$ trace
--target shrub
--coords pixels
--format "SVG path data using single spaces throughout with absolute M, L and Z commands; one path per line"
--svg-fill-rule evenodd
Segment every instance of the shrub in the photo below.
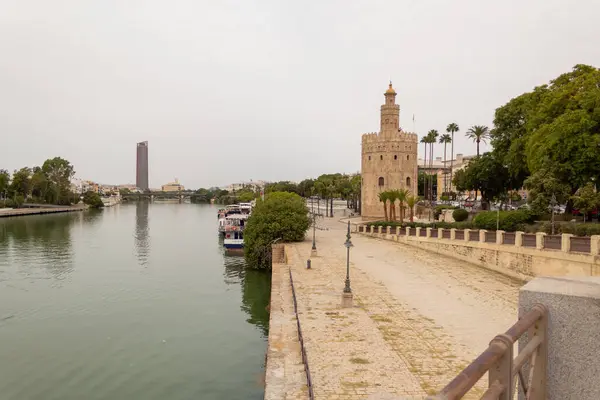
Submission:
M 456 209 L 457 207 L 450 205 L 438 205 L 434 208 L 433 215 L 434 219 L 437 220 L 441 214 L 442 210 L 447 209 Z
M 533 223 L 535 216 L 528 210 L 517 210 L 515 211 L 500 211 L 498 216 L 498 211 L 485 211 L 478 214 L 473 220 L 474 226 L 479 229 L 496 230 L 498 219 L 499 221 L 499 229 L 510 232 L 516 231 L 523 224 Z
M 469 215 L 469 212 L 468 214 L 467 210 L 460 208 L 456 209 L 455 209 L 452 214 L 453 217 L 456 222 L 462 222 L 467 220 Z
M 271 244 L 277 239 L 282 242 L 303 241 L 306 231 L 310 225 L 310 221 L 305 201 L 298 194 L 286 192 L 271 192 L 264 201 L 258 199 L 255 207 L 247 223 L 244 234 L 245 259 L 250 267 L 258 269 L 271 269 Z
M 96 193 L 92 191 L 89 191 L 84 194 L 83 199 L 84 204 L 88 205 L 92 208 L 102 208 L 104 205 L 100 196 Z

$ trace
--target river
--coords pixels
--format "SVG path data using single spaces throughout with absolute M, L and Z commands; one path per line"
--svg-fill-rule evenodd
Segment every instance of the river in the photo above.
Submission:
M 139 399 L 262 399 L 264 392 L 263 379 L 268 332 L 268 307 L 270 292 L 270 276 L 266 273 L 244 269 L 243 258 L 225 256 L 217 234 L 217 208 L 209 205 L 177 204 L 151 204 L 143 203 L 120 205 L 100 211 L 0 219 L 0 400 Z

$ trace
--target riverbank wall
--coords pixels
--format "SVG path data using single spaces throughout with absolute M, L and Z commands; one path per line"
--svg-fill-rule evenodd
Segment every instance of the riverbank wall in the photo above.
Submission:
M 483 230 L 475 231 L 469 230 L 418 228 L 374 227 L 359 224 L 356 230 L 361 234 L 406 244 L 481 266 L 517 279 L 528 281 L 537 276 L 600 276 L 600 235 L 589 238 L 576 238 L 569 234 L 551 237 L 541 233 L 530 235 L 519 232 L 510 234 L 502 231 L 489 232 Z M 581 240 L 585 240 L 583 251 L 574 251 Z
M 80 206 L 73 206 L 71 207 L 54 207 L 50 208 L 45 207 L 41 208 L 31 208 L 9 209 L 0 209 L 0 218 L 14 217 L 30 215 L 40 215 L 45 214 L 58 213 L 73 212 L 82 211 L 86 209 L 86 207 Z

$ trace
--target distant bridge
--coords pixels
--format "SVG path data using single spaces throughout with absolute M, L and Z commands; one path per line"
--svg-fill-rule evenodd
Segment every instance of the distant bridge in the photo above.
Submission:
M 150 201 L 158 200 L 171 199 L 176 199 L 181 202 L 186 199 L 191 199 L 195 197 L 200 197 L 196 193 L 192 192 L 153 192 L 149 193 L 130 193 L 122 195 L 123 201 L 138 201 L 142 199 L 146 199 Z

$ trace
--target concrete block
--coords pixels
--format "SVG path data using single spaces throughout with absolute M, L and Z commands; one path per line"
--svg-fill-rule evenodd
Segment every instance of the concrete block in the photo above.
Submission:
M 410 232 L 411 228 L 410 227 L 406 227 L 406 237 L 410 236 Z
M 431 238 L 431 232 L 432 228 L 428 227 L 426 229 L 426 236 L 427 238 Z
M 353 307 L 353 294 L 344 292 L 342 295 L 342 300 L 341 304 L 342 308 L 349 308 Z
M 505 231 L 501 230 L 497 230 L 496 233 L 496 244 L 503 244 Z
M 479 229 L 479 241 L 483 243 L 486 241 L 486 236 L 487 230 L 485 230 L 481 229 L 480 231 Z
M 571 237 L 574 235 L 572 234 L 564 233 L 560 236 L 562 236 L 561 241 L 561 251 L 565 252 L 569 252 L 571 247 Z
M 438 239 L 442 239 L 443 237 L 443 228 L 438 228 Z
M 542 303 L 549 309 L 547 338 L 548 342 L 548 351 L 546 385 L 546 399 L 551 400 L 573 399 L 582 400 L 596 400 L 600 398 L 600 277 L 537 277 L 520 289 L 519 298 L 519 316 L 523 316 L 528 311 L 537 303 Z M 519 343 L 519 350 L 523 349 L 528 342 L 523 338 Z M 521 389 L 518 399 L 524 399 Z
M 470 237 L 471 231 L 470 229 L 465 229 L 463 230 L 464 232 L 464 241 L 470 241 Z
M 416 236 L 417 238 L 420 237 L 420 232 L 422 228 L 421 227 L 417 227 L 415 228 L 416 232 Z
M 515 247 L 523 247 L 523 236 L 524 232 L 520 231 L 516 231 L 518 232 L 515 232 Z
M 450 238 L 451 240 L 455 240 L 456 238 L 456 228 L 451 228 L 450 231 Z
M 538 249 L 540 250 L 544 248 L 544 238 L 546 235 L 546 233 L 544 232 L 537 232 L 536 235 L 536 249 Z
M 600 255 L 600 235 L 592 235 L 590 239 L 591 240 L 590 245 L 591 255 L 597 256 Z

